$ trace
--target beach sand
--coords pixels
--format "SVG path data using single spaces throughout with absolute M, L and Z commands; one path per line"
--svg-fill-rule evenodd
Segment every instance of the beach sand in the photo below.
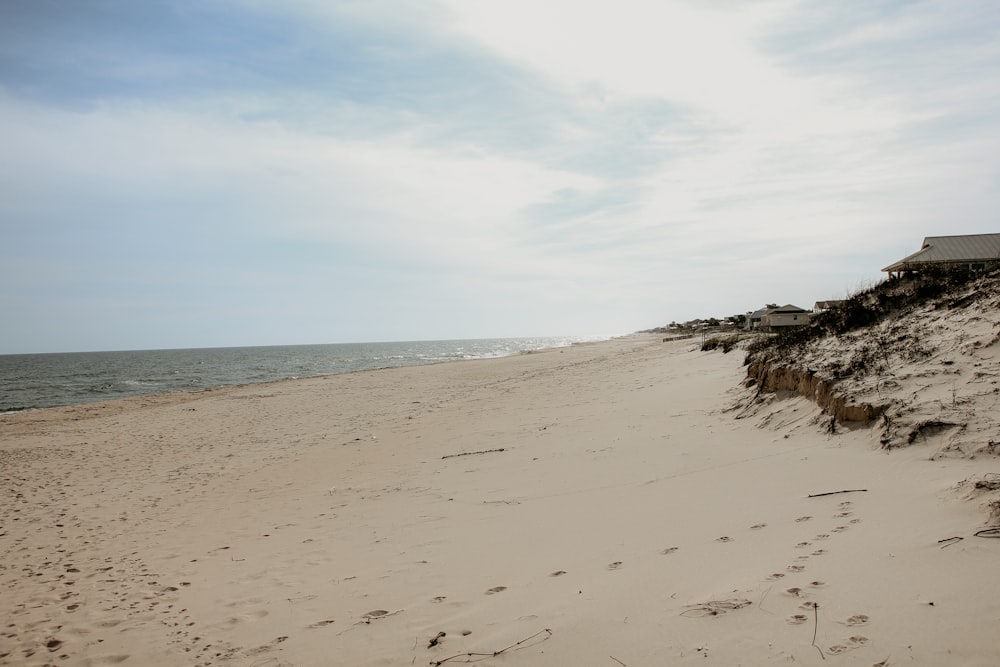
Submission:
M 665 343 L 656 336 L 637 336 L 512 357 L 348 374 L 11 414 L 0 417 L 0 611 L 0 665 L 452 665 L 475 661 L 483 665 L 1000 665 L 1000 595 L 995 584 L 1000 540 L 974 537 L 988 517 L 960 482 L 994 469 L 996 459 L 932 458 L 921 444 L 886 454 L 869 427 L 825 433 L 818 408 L 804 399 L 786 399 L 775 412 L 738 420 L 732 406 L 743 393 L 742 353 L 701 352 L 695 339 Z

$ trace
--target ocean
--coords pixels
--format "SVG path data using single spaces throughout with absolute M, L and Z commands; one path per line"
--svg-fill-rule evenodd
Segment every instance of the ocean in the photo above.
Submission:
M 0 355 L 0 413 L 100 401 L 140 395 L 192 390 L 394 367 L 430 364 L 458 360 L 500 357 L 533 350 L 567 346 L 574 343 L 601 340 L 596 337 L 542 337 L 438 341 L 394 342 L 250 347 Z

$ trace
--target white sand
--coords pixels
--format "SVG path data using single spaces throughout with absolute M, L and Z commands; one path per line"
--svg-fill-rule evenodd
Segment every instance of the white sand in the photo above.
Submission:
M 1000 540 L 972 537 L 987 519 L 982 507 L 956 484 L 997 467 L 995 460 L 931 459 L 925 446 L 883 453 L 873 429 L 823 434 L 816 408 L 802 398 L 783 402 L 777 413 L 738 421 L 730 411 L 743 376 L 742 353 L 699 352 L 695 342 L 636 337 L 502 359 L 370 372 L 8 415 L 0 418 L 0 475 L 5 493 L 0 514 L 0 665 L 411 665 L 479 663 L 485 665 L 983 665 L 1000 665 L 1000 596 L 995 582 Z M 868 490 L 808 499 L 813 494 L 845 489 Z M 495 657 L 489 654 L 531 638 Z M 939 539 L 964 537 L 943 547 Z

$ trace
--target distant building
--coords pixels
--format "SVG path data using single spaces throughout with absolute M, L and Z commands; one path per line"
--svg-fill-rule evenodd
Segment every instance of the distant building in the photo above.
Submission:
M 763 317 L 771 306 L 765 306 L 765 307 L 749 313 L 746 316 L 745 325 L 745 329 L 751 330 L 760 328 Z
M 789 327 L 802 326 L 809 324 L 812 313 L 790 303 L 780 307 L 775 304 L 769 304 L 763 308 L 748 314 L 746 328 L 775 331 Z
M 817 301 L 814 306 L 813 311 L 814 313 L 818 313 L 826 311 L 838 306 L 844 303 L 844 300 L 827 300 L 823 301 Z
M 1000 234 L 969 235 L 926 237 L 920 250 L 882 269 L 891 278 L 898 277 L 901 273 L 918 271 L 930 267 L 955 268 L 973 270 L 981 270 L 1000 265 Z
M 768 309 L 762 319 L 762 326 L 772 330 L 788 327 L 801 326 L 808 324 L 812 314 L 811 312 L 791 304 Z

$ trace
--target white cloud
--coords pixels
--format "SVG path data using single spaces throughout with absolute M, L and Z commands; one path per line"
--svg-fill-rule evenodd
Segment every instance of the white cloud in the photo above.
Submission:
M 753 3 L 726 10 L 705 9 L 695 4 L 649 0 L 627 0 L 616 2 L 577 2 L 562 0 L 540 3 L 527 0 L 443 0 L 457 16 L 457 26 L 462 32 L 507 58 L 548 75 L 559 84 L 579 91 L 595 85 L 609 100 L 617 97 L 662 99 L 705 115 L 707 120 L 724 128 L 751 124 L 771 130 L 792 131 L 831 127 L 831 120 L 867 127 L 881 121 L 870 114 L 856 114 L 829 104 L 838 97 L 840 82 L 828 77 L 821 81 L 790 75 L 757 46 L 764 32 L 786 17 L 788 2 Z
M 270 13 L 291 32 L 266 35 L 281 57 L 272 62 L 245 43 L 235 50 L 247 64 L 238 87 L 198 85 L 186 91 L 75 92 L 86 104 L 28 101 L 0 88 L 0 221 L 7 232 L 37 223 L 58 229 L 93 228 L 93 233 L 70 235 L 78 244 L 73 271 L 89 262 L 113 278 L 115 271 L 176 290 L 201 288 L 236 313 L 260 310 L 238 287 L 247 285 L 278 314 L 323 319 L 309 303 L 336 299 L 327 318 L 388 323 L 402 310 L 419 319 L 421 293 L 440 300 L 411 331 L 427 332 L 451 316 L 456 335 L 559 332 L 553 323 L 610 322 L 612 331 L 698 316 L 741 311 L 768 300 L 812 303 L 876 275 L 878 268 L 914 249 L 924 234 L 994 232 L 1000 180 L 994 157 L 1000 147 L 1000 85 L 991 74 L 1000 63 L 990 3 L 972 2 L 955 11 L 942 1 L 862 9 L 776 0 L 747 3 L 716 2 L 461 0 L 333 3 L 299 0 L 279 10 L 259 0 L 227 4 Z M 225 69 L 225 54 L 205 50 L 181 54 L 184 67 Z M 31 230 L 5 237 L 21 268 L 48 245 L 24 246 Z M 171 54 L 158 52 L 135 61 L 177 66 Z M 26 284 L 7 264 L 9 290 Z M 189 232 L 192 249 L 170 239 Z M 404 331 L 377 337 L 417 337 Z
M 406 254 L 421 262 L 495 268 L 525 260 L 511 255 L 520 252 L 517 221 L 520 212 L 568 188 L 585 193 L 601 187 L 600 180 L 470 148 L 458 151 L 437 150 L 411 141 L 409 132 L 357 141 L 302 132 L 273 122 L 242 122 L 162 109 L 106 109 L 85 113 L 52 110 L 8 101 L 0 106 L 0 122 L 19 129 L 0 164 L 11 180 L 24 182 L 22 193 L 41 183 L 64 194 L 125 200 L 143 197 L 204 203 L 202 224 L 275 238 L 298 238 L 320 243 L 354 242 L 376 262 L 380 253 L 393 258 Z M 37 197 L 23 206 L 46 206 Z

